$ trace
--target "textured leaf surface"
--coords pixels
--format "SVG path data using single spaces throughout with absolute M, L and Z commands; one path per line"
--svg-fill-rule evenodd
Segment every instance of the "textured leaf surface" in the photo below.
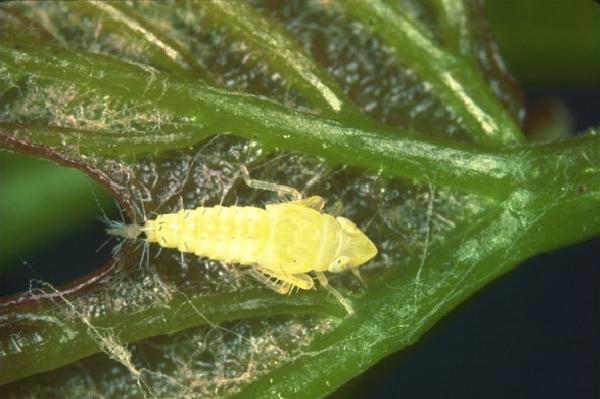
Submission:
M 230 2 L 35 2 L 0 5 L 0 138 L 7 148 L 30 152 L 82 169 L 108 187 L 132 220 L 185 207 L 243 204 L 261 206 L 277 198 L 247 189 L 239 178 L 239 164 L 247 165 L 253 177 L 293 186 L 306 195 L 318 194 L 343 204 L 344 214 L 358 223 L 376 243 L 381 254 L 364 269 L 366 287 L 344 274 L 330 279 L 352 302 L 357 314 L 349 317 L 323 290 L 282 297 L 247 279 L 240 267 L 152 249 L 146 263 L 141 247 L 125 246 L 114 262 L 85 281 L 59 289 L 38 281 L 30 291 L 5 300 L 0 311 L 0 377 L 10 395 L 80 397 L 93 393 L 120 397 L 215 396 L 237 394 L 248 397 L 324 396 L 383 357 L 414 342 L 449 310 L 494 278 L 529 256 L 597 234 L 600 229 L 598 165 L 600 144 L 595 130 L 577 139 L 541 145 L 527 144 L 519 126 L 523 112 L 518 88 L 503 68 L 488 34 L 479 2 L 362 1 L 285 3 L 255 1 L 233 8 Z

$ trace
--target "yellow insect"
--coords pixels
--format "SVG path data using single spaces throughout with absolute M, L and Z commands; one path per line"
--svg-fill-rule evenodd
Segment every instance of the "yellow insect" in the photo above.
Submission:
M 304 199 L 297 190 L 269 182 L 251 179 L 246 169 L 242 167 L 244 181 L 251 188 L 268 190 L 293 197 L 291 201 L 278 204 L 268 204 L 265 209 L 247 206 L 229 206 L 199 207 L 195 209 L 183 209 L 175 213 L 162 214 L 141 224 L 123 224 L 107 229 L 108 234 L 133 240 L 143 234 L 147 242 L 156 243 L 165 248 L 175 248 L 183 252 L 250 267 L 249 274 L 280 294 L 290 293 L 294 288 L 308 290 L 314 287 L 313 278 L 308 274 L 313 272 L 321 285 L 329 290 L 344 306 L 349 313 L 354 313 L 349 301 L 328 284 L 324 271 L 335 273 L 350 270 L 360 278 L 357 268 L 377 255 L 377 249 L 368 237 L 349 219 L 330 215 L 322 212 L 325 202 L 323 198 L 315 196 Z

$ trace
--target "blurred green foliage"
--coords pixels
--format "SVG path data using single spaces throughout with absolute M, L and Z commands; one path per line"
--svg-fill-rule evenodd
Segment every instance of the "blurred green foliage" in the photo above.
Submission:
M 588 89 L 600 87 L 600 7 L 597 1 L 583 0 L 560 0 L 538 1 L 516 0 L 489 0 L 485 2 L 488 19 L 495 39 L 510 70 L 523 85 L 542 86 L 553 89 L 580 88 Z
M 90 219 L 103 213 L 98 204 L 107 209 L 112 209 L 115 205 L 105 189 L 79 170 L 60 166 L 52 162 L 31 156 L 22 155 L 0 150 L 0 221 L 2 227 L 0 231 L 0 279 L 13 267 L 18 267 L 23 260 L 27 260 L 30 252 L 52 245 L 82 227 L 90 224 Z

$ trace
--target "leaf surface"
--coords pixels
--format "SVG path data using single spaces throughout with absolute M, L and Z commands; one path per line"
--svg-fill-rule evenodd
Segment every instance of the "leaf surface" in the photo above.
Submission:
M 0 102 L 0 140 L 10 149 L 28 151 L 86 171 L 112 191 L 131 221 L 201 205 L 263 205 L 277 198 L 246 188 L 240 178 L 239 165 L 246 165 L 253 177 L 299 188 L 303 195 L 319 194 L 343 204 L 344 215 L 355 221 L 378 246 L 379 256 L 363 268 L 367 287 L 347 275 L 331 276 L 331 283 L 350 299 L 357 313 L 351 316 L 323 290 L 281 297 L 247 278 L 241 268 L 206 259 L 127 244 L 113 262 L 87 279 L 59 289 L 38 281 L 30 291 L 5 300 L 0 311 L 0 380 L 13 395 L 77 397 L 86 392 L 123 397 L 210 396 L 238 394 L 248 397 L 322 397 L 387 355 L 411 344 L 446 313 L 477 290 L 528 257 L 599 233 L 600 143 L 594 131 L 580 138 L 545 145 L 527 143 L 519 127 L 523 114 L 520 91 L 500 63 L 477 1 L 369 1 L 336 3 L 314 2 L 279 4 L 256 2 L 235 8 L 224 2 L 150 3 L 49 2 L 13 3 L 0 5 Z M 27 36 L 17 37 L 14 33 L 36 20 Z

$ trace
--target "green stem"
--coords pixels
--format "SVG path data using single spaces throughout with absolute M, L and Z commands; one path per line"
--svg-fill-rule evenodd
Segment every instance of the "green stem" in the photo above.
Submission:
M 380 0 L 349 0 L 341 3 L 351 13 L 368 25 L 394 49 L 400 62 L 415 70 L 422 78 L 431 82 L 443 103 L 448 104 L 461 119 L 467 131 L 471 133 L 474 139 L 482 143 L 505 145 L 523 143 L 524 138 L 516 123 L 495 98 L 480 73 L 473 65 L 439 46 L 417 26 L 402 14 L 397 12 Z
M 574 186 L 582 192 L 586 192 L 595 188 L 600 184 L 600 180 L 595 179 L 600 171 L 600 134 L 592 132 L 581 136 L 541 145 L 529 146 L 530 150 L 525 148 L 513 150 L 514 156 L 522 158 L 527 157 L 530 161 L 528 174 L 530 178 L 529 188 L 534 180 L 536 185 L 540 190 L 553 188 L 563 193 Z
M 509 162 L 504 153 L 493 153 L 462 143 L 426 137 L 407 130 L 372 123 L 358 127 L 333 119 L 329 119 L 292 110 L 262 97 L 228 91 L 189 81 L 179 81 L 165 74 L 125 63 L 118 63 L 114 59 L 99 55 L 71 52 L 64 49 L 28 49 L 0 46 L 0 69 L 14 80 L 27 76 L 87 86 L 97 92 L 112 96 L 134 98 L 144 102 L 151 101 L 155 107 L 178 115 L 195 129 L 192 133 L 197 142 L 213 134 L 228 132 L 250 139 L 257 139 L 265 146 L 321 156 L 333 163 L 343 163 L 362 167 L 391 176 L 400 176 L 422 178 L 426 175 L 433 183 L 499 197 L 505 197 L 515 184 L 514 177 L 521 173 L 520 163 Z M 123 141 L 121 145 L 130 147 L 128 151 L 137 146 L 147 147 L 148 142 L 132 134 L 129 141 Z M 176 136 L 184 138 L 181 146 L 189 145 L 189 136 Z
M 364 167 L 376 172 L 382 171 L 387 175 L 429 179 L 434 184 L 501 198 L 505 197 L 517 188 L 529 184 L 537 177 L 540 185 L 547 185 L 545 178 L 558 179 L 562 176 L 581 176 L 585 172 L 592 176 L 598 172 L 593 166 L 600 163 L 599 136 L 577 138 L 559 144 L 513 147 L 492 152 L 472 145 L 422 136 L 410 131 L 379 125 L 373 123 L 360 128 L 335 120 L 295 111 L 261 97 L 233 92 L 187 81 L 180 82 L 165 74 L 114 61 L 103 56 L 70 52 L 66 50 L 34 50 L 24 51 L 0 46 L 0 66 L 6 74 L 16 80 L 25 75 L 71 83 L 78 82 L 107 95 L 151 100 L 155 107 L 180 115 L 189 124 L 186 129 L 195 128 L 190 134 L 173 135 L 169 148 L 188 146 L 192 142 L 223 132 L 228 132 L 251 139 L 256 139 L 266 146 L 321 156 L 334 163 L 342 163 Z M 121 147 L 131 154 L 136 147 L 148 149 L 152 140 L 138 134 L 120 135 Z M 50 128 L 47 134 L 31 138 L 55 142 L 56 138 Z M 554 156 L 563 149 L 573 156 Z M 165 141 L 164 136 L 155 140 Z

